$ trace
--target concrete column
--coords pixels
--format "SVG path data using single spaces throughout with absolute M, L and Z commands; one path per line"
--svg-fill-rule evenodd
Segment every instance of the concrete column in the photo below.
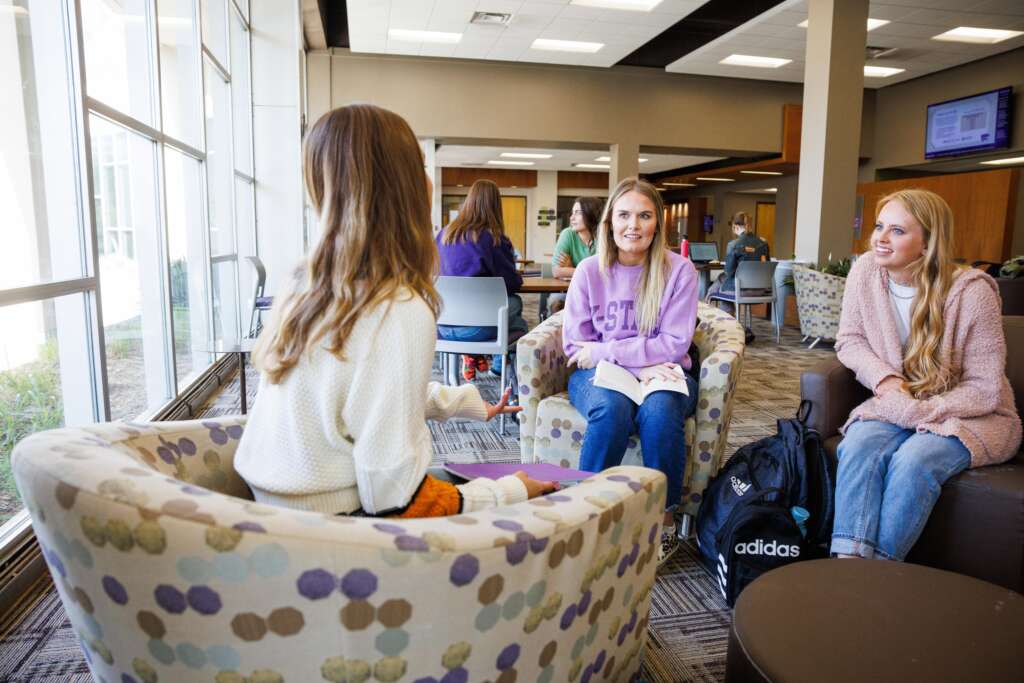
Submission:
M 809 0 L 809 22 L 807 36 L 795 250 L 797 257 L 824 264 L 831 253 L 833 259 L 843 258 L 851 253 L 861 122 L 868 0 Z
M 435 236 L 441 230 L 442 222 L 442 169 L 436 164 L 436 140 L 432 138 L 420 138 L 419 141 L 424 158 L 424 168 L 427 175 L 431 180 L 433 189 L 431 199 L 431 219 Z
M 625 178 L 639 175 L 639 142 L 625 141 L 610 145 L 609 192 L 613 191 L 619 182 Z

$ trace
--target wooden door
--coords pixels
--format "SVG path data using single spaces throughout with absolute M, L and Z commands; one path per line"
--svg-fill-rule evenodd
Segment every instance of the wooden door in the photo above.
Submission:
M 502 196 L 501 200 L 505 233 L 521 256 L 525 259 L 526 249 L 526 197 L 518 196 Z
M 755 229 L 755 234 L 767 242 L 772 253 L 774 254 L 774 235 L 776 203 L 768 203 L 758 202 L 756 206 Z

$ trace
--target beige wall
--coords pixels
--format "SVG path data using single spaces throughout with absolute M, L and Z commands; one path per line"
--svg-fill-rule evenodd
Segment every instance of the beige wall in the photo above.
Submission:
M 874 105 L 874 148 L 869 162 L 860 168 L 860 182 L 873 182 L 875 169 L 924 163 L 926 105 L 1011 85 L 1015 92 L 1013 119 L 1011 126 L 1011 151 L 1024 151 L 1024 47 L 1015 50 L 882 89 L 877 92 Z

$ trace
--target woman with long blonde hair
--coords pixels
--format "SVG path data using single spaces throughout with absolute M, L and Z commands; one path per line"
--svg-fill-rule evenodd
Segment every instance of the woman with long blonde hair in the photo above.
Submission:
M 509 335 L 520 335 L 529 329 L 522 315 L 522 299 L 516 294 L 522 285 L 522 276 L 516 271 L 514 247 L 505 233 L 500 191 L 496 183 L 485 178 L 474 182 L 456 217 L 439 233 L 436 240 L 440 261 L 440 275 L 470 277 L 500 277 L 504 280 L 508 297 Z M 477 327 L 440 325 L 438 329 L 438 337 L 454 341 L 478 341 L 495 340 L 498 330 L 493 326 Z M 476 372 L 493 369 L 486 357 L 463 356 L 463 376 L 467 381 L 474 379 Z M 494 355 L 493 372 L 500 373 L 501 355 Z
M 850 413 L 840 446 L 832 552 L 838 555 L 902 560 L 917 541 L 946 479 L 967 468 L 1006 461 L 1017 452 L 1021 439 L 1021 425 L 1005 370 L 1006 349 L 999 296 L 994 279 L 979 270 L 958 267 L 953 260 L 953 214 L 942 197 L 921 189 L 907 189 L 888 194 L 878 202 L 878 216 L 871 238 L 871 252 L 858 258 L 847 279 L 836 349 L 838 357 L 874 395 Z
M 431 435 L 424 420 L 460 416 L 486 420 L 518 409 L 507 407 L 507 392 L 497 406 L 486 403 L 472 385 L 451 389 L 429 381 L 434 352 L 436 316 L 440 303 L 432 281 L 436 263 L 429 206 L 429 191 L 420 148 L 408 124 L 399 115 L 371 105 L 350 105 L 324 114 L 308 133 L 304 150 L 304 174 L 309 196 L 321 219 L 322 233 L 290 293 L 283 297 L 258 341 L 253 360 L 262 373 L 261 388 L 234 461 L 257 501 L 334 514 L 360 512 L 371 515 L 438 516 L 516 502 L 553 488 L 519 474 L 494 481 L 478 480 L 459 487 L 426 474 L 432 457 Z
M 684 422 L 695 409 L 697 394 L 697 362 L 690 352 L 696 321 L 698 286 L 696 270 L 690 261 L 667 249 L 662 199 L 650 183 L 629 177 L 618 184 L 608 200 L 597 228 L 597 254 L 578 263 L 569 288 L 563 320 L 563 342 L 569 365 L 576 367 L 569 380 L 569 401 L 588 419 L 579 462 L 582 470 L 599 471 L 621 463 L 631 434 L 639 434 L 644 465 L 665 472 L 668 481 L 667 502 L 659 558 L 662 562 L 678 548 L 673 513 L 681 499 L 685 456 Z M 593 385 L 597 364 L 603 360 L 624 368 L 645 384 L 657 379 L 677 384 L 688 393 L 666 390 L 650 392 L 639 407 L 622 393 Z

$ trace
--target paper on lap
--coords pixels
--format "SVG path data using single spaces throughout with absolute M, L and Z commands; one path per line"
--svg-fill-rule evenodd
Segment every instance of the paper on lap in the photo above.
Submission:
M 594 385 L 600 387 L 620 392 L 632 400 L 636 405 L 641 405 L 648 395 L 657 391 L 674 391 L 688 396 L 689 392 L 683 371 L 679 365 L 674 365 L 680 378 L 673 380 L 655 379 L 646 384 L 642 383 L 628 370 L 612 363 L 603 360 L 598 363 L 594 379 Z

